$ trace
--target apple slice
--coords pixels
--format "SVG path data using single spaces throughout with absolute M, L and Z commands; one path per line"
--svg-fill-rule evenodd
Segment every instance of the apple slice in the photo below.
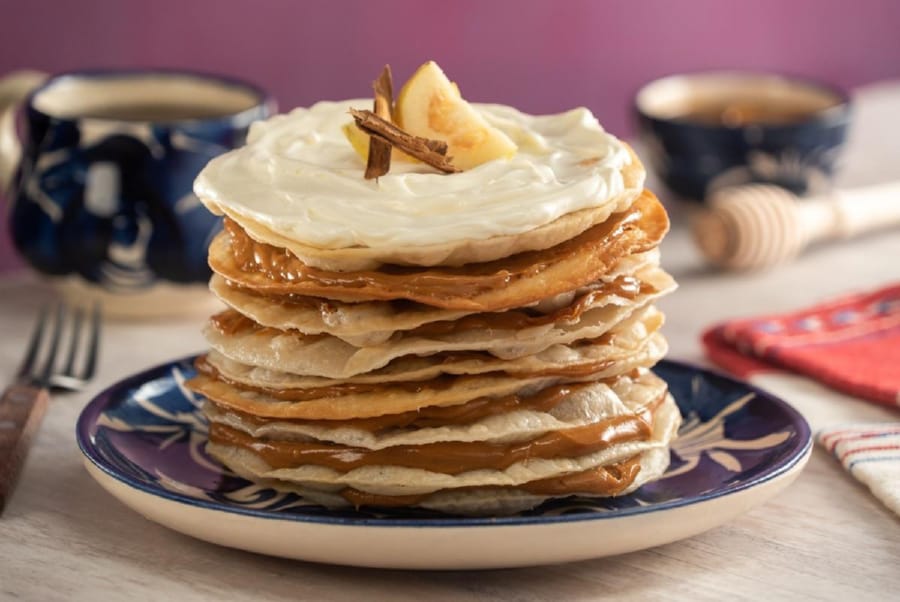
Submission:
M 346 138 L 356 152 L 364 161 L 368 161 L 369 136 L 360 129 L 351 121 L 342 127 L 342 131 Z
M 368 162 L 369 142 L 370 136 L 359 128 L 352 121 L 342 127 L 342 131 L 349 142 L 358 155 L 362 158 L 363 162 Z M 391 160 L 409 163 L 418 163 L 418 160 L 395 147 L 393 147 L 391 155 Z
M 470 169 L 492 160 L 511 157 L 517 152 L 517 146 L 506 134 L 491 125 L 462 97 L 456 84 L 451 82 L 435 62 L 429 61 L 420 67 L 402 88 L 395 104 L 394 121 L 408 133 L 431 139 L 444 140 L 448 145 L 448 154 L 452 159 L 453 165 L 463 170 Z

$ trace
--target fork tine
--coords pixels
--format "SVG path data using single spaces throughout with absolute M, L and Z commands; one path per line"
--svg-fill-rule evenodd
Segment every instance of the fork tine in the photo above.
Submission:
M 96 363 L 99 350 L 99 342 L 101 330 L 102 318 L 101 306 L 98 301 L 93 307 L 89 329 L 89 334 L 88 353 L 85 362 L 84 368 L 80 378 L 86 380 L 93 377 L 96 367 Z
M 49 387 L 50 381 L 57 355 L 62 330 L 62 326 L 65 318 L 66 308 L 65 304 L 60 302 L 57 307 L 56 316 L 51 335 L 51 343 L 45 359 L 43 367 L 37 379 L 38 384 L 43 387 Z
M 44 305 L 41 309 L 30 340 L 28 349 L 24 358 L 18 370 L 17 375 L 19 377 L 27 376 L 33 373 L 34 364 L 37 357 L 47 320 L 48 310 L 48 305 Z
M 80 306 L 75 312 L 72 326 L 70 334 L 69 348 L 63 372 L 64 376 L 75 376 L 74 371 L 74 365 L 81 337 L 81 333 L 84 311 Z

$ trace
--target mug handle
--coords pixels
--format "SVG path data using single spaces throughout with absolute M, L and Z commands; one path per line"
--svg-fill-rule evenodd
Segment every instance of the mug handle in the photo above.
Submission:
M 0 79 L 0 195 L 8 190 L 20 160 L 22 150 L 16 131 L 15 115 L 18 104 L 47 79 L 47 74 L 37 71 L 24 70 L 13 72 Z

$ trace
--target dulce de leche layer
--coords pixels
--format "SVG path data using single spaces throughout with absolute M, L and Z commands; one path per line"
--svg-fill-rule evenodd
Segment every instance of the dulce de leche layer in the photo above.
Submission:
M 607 466 L 595 467 L 584 471 L 532 481 L 512 488 L 537 495 L 557 497 L 579 494 L 602 496 L 615 496 L 626 490 L 635 480 L 641 469 L 640 454 Z M 357 508 L 365 506 L 376 507 L 405 507 L 421 505 L 433 494 L 389 496 L 370 493 L 353 488 L 345 488 L 338 493 Z
M 256 454 L 273 468 L 294 468 L 304 465 L 324 466 L 343 472 L 363 466 L 376 465 L 408 467 L 454 475 L 481 469 L 503 470 L 515 463 L 540 458 L 574 458 L 590 454 L 620 443 L 648 440 L 652 434 L 654 414 L 667 397 L 664 392 L 650 404 L 634 414 L 611 417 L 591 424 L 550 432 L 529 441 L 509 443 L 477 442 L 442 442 L 419 445 L 402 445 L 376 450 L 322 442 L 274 440 L 254 437 L 244 432 L 219 423 L 213 423 L 210 428 L 210 441 L 219 445 L 234 446 Z M 557 496 L 580 494 L 609 496 L 621 493 L 633 482 L 640 470 L 640 457 L 635 456 L 618 463 L 530 482 L 514 488 L 538 495 Z M 338 493 L 355 506 L 408 506 L 420 504 L 431 494 L 404 496 L 378 495 L 346 487 Z M 556 398 L 561 391 L 552 387 L 545 398 Z
M 455 320 L 443 320 L 427 323 L 409 330 L 397 332 L 395 336 L 429 337 L 442 336 L 477 330 L 521 330 L 549 324 L 577 322 L 584 312 L 596 306 L 598 302 L 610 296 L 614 296 L 633 301 L 641 296 L 653 294 L 657 289 L 633 275 L 622 275 L 608 281 L 599 281 L 591 285 L 589 290 L 578 296 L 569 304 L 552 311 L 544 313 L 528 308 L 520 308 L 497 312 L 483 312 L 467 315 Z M 243 331 L 258 330 L 266 328 L 230 308 L 212 316 L 210 324 L 225 336 Z M 288 296 L 263 296 L 273 302 L 289 306 L 296 303 L 309 307 L 317 305 L 323 316 L 329 311 L 328 302 L 317 298 Z M 317 335 L 302 335 L 306 337 L 314 337 Z
M 567 383 L 551 385 L 531 394 L 517 393 L 495 397 L 479 397 L 463 404 L 452 406 L 426 406 L 416 410 L 365 418 L 344 419 L 340 421 L 324 420 L 283 419 L 278 422 L 316 426 L 322 428 L 333 428 L 338 424 L 343 427 L 377 433 L 391 429 L 412 428 L 429 428 L 452 425 L 456 426 L 470 424 L 489 417 L 521 410 L 549 412 L 569 396 L 600 382 L 611 385 L 624 376 L 620 376 L 584 383 Z M 275 399 L 296 401 L 309 398 L 368 392 L 376 392 L 385 386 L 376 384 L 349 384 L 311 389 L 268 389 L 233 383 L 230 383 L 240 390 L 266 394 Z M 245 423 L 259 426 L 271 421 L 236 409 L 221 406 L 210 400 L 219 410 L 232 414 Z M 452 376 L 436 382 L 432 381 L 399 383 L 414 392 L 424 392 L 437 386 L 449 386 L 452 382 Z M 626 377 L 637 378 L 637 370 Z M 219 375 L 214 377 L 229 383 L 225 377 Z
M 353 301 L 406 299 L 442 308 L 481 311 L 497 311 L 525 305 L 590 284 L 609 271 L 616 262 L 626 255 L 648 251 L 658 244 L 668 229 L 668 219 L 662 206 L 652 193 L 645 191 L 628 210 L 612 215 L 608 220 L 557 246 L 541 251 L 531 251 L 494 261 L 463 266 L 425 269 L 385 265 L 379 270 L 344 272 L 322 270 L 306 265 L 285 249 L 255 241 L 234 221 L 225 219 L 225 232 L 218 236 L 211 247 L 210 264 L 213 270 L 237 285 L 265 294 L 298 294 Z
M 639 415 L 625 415 L 613 417 L 590 424 L 547 433 L 529 441 L 509 443 L 448 441 L 418 445 L 402 445 L 374 450 L 316 441 L 293 441 L 256 438 L 240 430 L 215 422 L 210 425 L 209 438 L 212 443 L 242 448 L 257 455 L 274 469 L 287 469 L 307 465 L 324 466 L 343 473 L 363 466 L 396 466 L 452 475 L 477 470 L 503 470 L 516 463 L 532 459 L 577 458 L 600 451 L 616 444 L 650 439 L 652 426 Z

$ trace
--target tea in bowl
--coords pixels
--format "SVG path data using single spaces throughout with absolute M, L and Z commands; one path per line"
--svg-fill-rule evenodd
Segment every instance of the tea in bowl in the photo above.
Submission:
M 648 161 L 655 172 L 671 191 L 683 198 L 702 201 L 714 190 L 727 186 L 754 183 L 767 183 L 781 186 L 798 195 L 827 191 L 842 146 L 845 140 L 851 113 L 849 97 L 839 90 L 803 79 L 777 75 L 741 72 L 706 72 L 671 76 L 648 83 L 638 91 L 635 101 L 641 139 Z

